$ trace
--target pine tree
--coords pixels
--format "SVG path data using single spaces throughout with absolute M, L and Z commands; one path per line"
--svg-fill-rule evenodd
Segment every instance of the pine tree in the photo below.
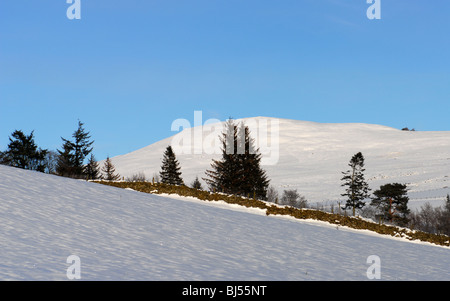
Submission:
M 347 197 L 346 203 L 344 209 L 352 208 L 353 212 L 353 216 L 355 216 L 355 209 L 362 209 L 365 205 L 364 199 L 369 197 L 368 191 L 370 190 L 366 181 L 364 177 L 364 157 L 360 151 L 351 158 L 349 165 L 352 168 L 343 173 L 344 177 L 340 180 L 345 181 L 341 186 L 347 186 L 345 193 L 340 195 Z
M 46 171 L 45 170 L 45 158 L 49 150 L 42 149 L 37 147 L 34 140 L 34 130 L 28 136 L 24 134 L 21 130 L 16 130 L 11 134 L 12 138 L 9 138 L 10 143 L 8 144 L 7 149 L 2 155 L 2 163 L 8 165 L 24 169 L 34 170 L 42 172 Z
M 91 147 L 94 141 L 89 141 L 90 137 L 88 132 L 86 132 L 81 121 L 78 121 L 78 129 L 74 132 L 72 136 L 74 140 L 72 141 L 66 139 L 61 137 L 63 141 L 63 151 L 58 150 L 58 152 L 61 158 L 60 158 L 57 169 L 58 174 L 71 177 L 78 178 L 82 178 L 85 176 L 84 171 L 84 161 L 87 155 L 88 155 L 92 152 L 93 148 Z
M 191 187 L 195 189 L 202 190 L 202 185 L 197 176 L 193 182 L 192 181 Z
M 0 151 L 0 164 L 3 165 L 7 165 L 8 161 L 7 163 L 7 157 L 5 153 L 5 152 Z
M 204 179 L 211 190 L 231 194 L 254 197 L 265 199 L 269 183 L 265 172 L 260 166 L 261 156 L 259 149 L 255 149 L 254 141 L 250 136 L 250 132 L 247 126 L 243 122 L 239 128 L 231 118 L 226 122 L 224 131 L 220 138 L 222 145 L 222 160 L 214 160 L 211 164 L 212 169 L 206 171 L 207 178 Z
M 84 124 L 80 121 L 78 121 L 78 129 L 74 132 L 73 136 L 74 140 L 73 144 L 74 154 L 74 158 L 75 166 L 81 175 L 83 173 L 84 159 L 92 152 L 93 148 L 91 147 L 94 142 L 89 140 L 91 138 L 88 131 L 87 133 L 83 127 Z
M 408 205 L 409 198 L 407 195 L 407 187 L 405 184 L 395 183 L 391 183 L 380 186 L 378 190 L 374 191 L 374 197 L 371 202 L 371 204 L 380 210 L 381 215 L 383 219 L 391 222 L 395 222 L 402 226 L 406 225 L 408 221 L 408 215 L 410 212 L 407 205 Z
M 211 191 L 222 192 L 229 194 L 240 194 L 240 181 L 239 177 L 241 172 L 240 165 L 237 155 L 237 134 L 238 132 L 237 127 L 232 119 L 230 119 L 224 124 L 225 129 L 220 138 L 222 145 L 222 160 L 213 160 L 211 164 L 212 170 L 207 170 L 205 180 Z
M 120 175 L 115 173 L 115 167 L 108 156 L 106 160 L 102 169 L 102 173 L 103 171 L 104 173 L 103 179 L 109 181 L 116 181 L 120 179 Z
M 86 164 L 84 172 L 88 180 L 96 180 L 101 178 L 100 170 L 98 162 L 95 159 L 94 155 L 92 153 L 91 155 L 87 164 Z
M 75 175 L 74 164 L 73 153 L 72 155 L 73 149 L 72 144 L 71 142 L 66 140 L 62 146 L 63 150 L 57 150 L 58 154 L 57 158 L 56 171 L 57 175 L 63 176 L 66 177 L 74 177 Z
M 180 166 L 178 162 L 171 146 L 169 145 L 166 149 L 164 153 L 160 174 L 162 184 L 163 183 L 174 185 L 185 185 L 181 177 Z
M 241 193 L 253 196 L 262 199 L 266 199 L 267 190 L 270 182 L 267 177 L 266 172 L 260 167 L 261 155 L 257 149 L 255 149 L 254 140 L 250 135 L 250 129 L 242 123 L 240 129 L 238 136 L 239 137 L 240 145 L 237 156 L 242 169 L 240 173 L 240 189 Z

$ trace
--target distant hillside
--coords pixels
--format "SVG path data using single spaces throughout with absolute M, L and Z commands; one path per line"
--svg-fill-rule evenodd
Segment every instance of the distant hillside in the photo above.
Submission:
M 296 189 L 311 202 L 322 202 L 326 204 L 333 201 L 342 200 L 341 173 L 348 169 L 347 164 L 352 156 L 361 150 L 366 160 L 366 178 L 374 191 L 382 184 L 396 182 L 408 184 L 411 208 L 417 207 L 427 201 L 438 206 L 443 204 L 445 197 L 450 191 L 450 132 L 437 132 L 403 131 L 380 125 L 364 124 L 342 124 L 320 123 L 263 117 L 239 119 L 248 124 L 255 124 L 259 126 L 257 133 L 252 133 L 255 139 L 260 133 L 262 145 L 269 145 L 269 151 L 265 158 L 273 161 L 276 156 L 270 138 L 278 137 L 278 150 L 276 165 L 264 165 L 272 184 L 282 193 L 283 189 Z M 220 155 L 207 153 L 213 130 L 199 127 L 185 130 L 173 136 L 133 152 L 112 158 L 118 172 L 125 177 L 142 172 L 150 179 L 159 172 L 164 149 L 175 141 L 191 152 L 178 151 L 177 156 L 181 164 L 185 184 L 189 184 L 197 177 L 204 177 L 204 172 L 210 167 L 211 159 L 220 157 Z M 220 132 L 221 124 L 215 124 L 215 130 Z M 198 141 L 198 133 L 202 133 L 200 148 Z M 259 128 L 267 128 L 267 134 L 263 133 Z M 272 130 L 278 126 L 278 136 Z M 268 143 L 264 137 L 269 137 Z M 190 145 L 186 146 L 190 139 Z

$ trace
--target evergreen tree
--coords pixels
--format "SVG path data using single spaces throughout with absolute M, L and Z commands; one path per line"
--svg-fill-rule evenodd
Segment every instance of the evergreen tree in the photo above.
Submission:
M 205 180 L 211 190 L 231 194 L 254 197 L 265 199 L 269 183 L 265 171 L 260 167 L 261 155 L 254 145 L 254 141 L 250 136 L 250 132 L 247 126 L 243 124 L 239 128 L 231 118 L 226 122 L 224 131 L 220 138 L 222 145 L 222 160 L 214 160 L 211 164 L 212 170 L 207 170 Z
M 7 164 L 7 160 L 5 152 L 0 151 L 0 164 L 5 165 Z
M 171 146 L 169 145 L 166 149 L 164 153 L 160 174 L 162 184 L 163 183 L 174 185 L 185 185 L 181 177 L 180 167 L 175 155 Z
M 202 190 L 202 185 L 197 176 L 193 182 L 192 181 L 191 187 L 195 189 Z
M 344 209 L 352 208 L 353 212 L 353 216 L 355 216 L 355 209 L 361 209 L 365 206 L 365 202 L 363 200 L 369 197 L 368 191 L 370 190 L 366 181 L 364 177 L 364 157 L 360 151 L 351 158 L 349 163 L 350 169 L 345 172 L 343 172 L 344 176 L 341 180 L 345 182 L 340 186 L 347 186 L 345 193 L 340 195 L 347 197 L 346 203 Z
M 120 175 L 115 173 L 115 167 L 108 156 L 106 160 L 102 169 L 102 173 L 103 171 L 104 173 L 103 179 L 109 181 L 116 181 L 120 179 Z
M 94 142 L 89 140 L 91 137 L 88 131 L 87 133 L 83 127 L 84 124 L 78 121 L 78 128 L 73 135 L 74 141 L 74 157 L 77 170 L 78 168 L 82 172 L 84 164 L 84 159 L 92 152 L 93 148 L 91 147 Z
M 101 178 L 101 175 L 99 165 L 95 158 L 93 154 L 91 154 L 91 155 L 88 162 L 85 167 L 84 173 L 86 174 L 87 179 L 92 180 L 96 180 Z
M 240 165 L 237 155 L 237 135 L 238 131 L 237 127 L 232 119 L 230 119 L 224 124 L 225 129 L 220 138 L 222 145 L 222 160 L 213 160 L 211 164 L 212 170 L 207 170 L 206 173 L 207 178 L 204 178 L 210 189 L 211 190 L 217 192 L 223 192 L 229 194 L 240 194 L 240 181 L 239 177 L 241 172 Z
M 257 149 L 255 149 L 254 140 L 250 135 L 250 129 L 242 123 L 240 129 L 238 136 L 239 140 L 238 141 L 240 146 L 238 149 L 237 157 L 238 157 L 241 169 L 240 176 L 240 188 L 241 194 L 245 195 L 245 194 L 262 199 L 266 199 L 267 191 L 270 182 L 267 177 L 265 171 L 260 167 L 261 155 Z
M 90 137 L 88 132 L 86 132 L 81 121 L 78 121 L 78 128 L 72 135 L 74 141 L 71 141 L 61 137 L 63 141 L 63 150 L 58 150 L 59 156 L 62 157 L 58 161 L 57 171 L 60 175 L 72 177 L 77 178 L 82 178 L 85 176 L 84 171 L 84 161 L 87 155 L 88 155 L 92 152 L 93 148 L 91 147 L 94 141 L 89 141 Z
M 20 130 L 15 130 L 11 135 L 7 149 L 2 155 L 2 164 L 9 165 L 15 167 L 43 172 L 45 171 L 45 160 L 48 150 L 42 149 L 37 147 L 34 140 L 34 131 L 32 131 L 30 135 L 26 135 Z
M 88 131 L 87 133 L 83 127 L 84 124 L 80 121 L 78 121 L 78 129 L 74 132 L 72 136 L 73 138 L 73 142 L 70 142 L 72 146 L 73 152 L 73 166 L 75 174 L 80 177 L 84 176 L 84 161 L 87 155 L 91 153 L 93 149 L 91 146 L 95 141 L 89 141 L 90 137 Z
M 408 216 L 410 212 L 407 205 L 408 205 L 409 198 L 407 195 L 407 187 L 405 184 L 395 183 L 381 185 L 378 190 L 374 191 L 374 198 L 372 199 L 371 204 L 380 210 L 381 215 L 384 220 L 388 220 L 392 223 L 393 221 L 402 226 L 406 225 L 408 221 Z
M 73 147 L 71 142 L 66 140 L 62 146 L 63 150 L 57 150 L 58 153 L 56 167 L 55 169 L 57 174 L 58 175 L 66 177 L 76 177 L 76 173 L 75 171 L 74 164 Z

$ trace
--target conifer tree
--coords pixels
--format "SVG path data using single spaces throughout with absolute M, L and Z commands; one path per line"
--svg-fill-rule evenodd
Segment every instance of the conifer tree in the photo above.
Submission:
M 206 171 L 206 176 L 205 180 L 211 190 L 231 194 L 254 197 L 265 199 L 269 183 L 265 171 L 260 167 L 261 155 L 254 145 L 254 141 L 250 136 L 250 132 L 247 126 L 243 123 L 239 128 L 231 118 L 225 124 L 225 128 L 220 139 L 222 146 L 222 160 L 214 160 L 211 164 L 212 169 Z
M 162 184 L 163 183 L 174 185 L 185 185 L 181 177 L 180 166 L 178 162 L 171 146 L 169 145 L 164 152 L 162 164 L 160 174 Z
M 95 159 L 94 155 L 92 153 L 91 155 L 87 164 L 86 164 L 84 172 L 88 180 L 96 180 L 101 178 L 100 170 L 98 162 Z
M 89 141 L 90 137 L 88 131 L 87 133 L 83 127 L 84 124 L 80 121 L 78 121 L 78 129 L 74 132 L 72 136 L 73 138 L 73 142 L 71 142 L 73 150 L 73 165 L 75 173 L 79 176 L 83 176 L 84 172 L 84 160 L 87 155 L 91 153 L 93 149 L 91 146 L 94 141 Z
M 102 171 L 104 174 L 103 179 L 109 181 L 116 181 L 120 179 L 120 175 L 118 174 L 116 174 L 115 167 L 108 156 L 106 160 L 102 169 Z
M 66 177 L 74 177 L 75 173 L 74 168 L 74 161 L 72 151 L 74 150 L 70 141 L 66 141 L 62 146 L 63 150 L 57 150 L 58 153 L 56 167 L 56 171 L 57 175 L 63 176 Z
M 57 172 L 60 175 L 72 177 L 77 178 L 82 178 L 85 176 L 84 171 L 84 161 L 87 155 L 88 155 L 92 152 L 93 148 L 91 147 L 94 142 L 89 140 L 90 139 L 89 132 L 86 132 L 81 121 L 78 121 L 78 127 L 76 131 L 72 134 L 73 141 L 60 137 L 63 141 L 63 150 L 58 150 L 60 158 L 58 161 Z
M 352 208 L 353 216 L 355 216 L 355 210 L 363 208 L 365 206 L 365 202 L 363 200 L 369 197 L 368 191 L 370 190 L 366 181 L 364 177 L 364 157 L 360 151 L 351 158 L 349 165 L 350 169 L 343 173 L 344 177 L 340 180 L 345 181 L 341 186 L 347 186 L 345 193 L 340 195 L 347 197 L 346 203 L 344 209 Z
M 202 185 L 197 176 L 193 182 L 192 182 L 191 186 L 192 188 L 202 190 Z
M 239 178 L 241 171 L 239 160 L 237 156 L 237 135 L 238 131 L 237 127 L 232 119 L 229 119 L 224 126 L 224 131 L 221 135 L 220 140 L 222 144 L 222 160 L 213 160 L 211 164 L 212 170 L 207 170 L 205 180 L 211 191 L 222 192 L 229 194 L 240 194 L 240 182 Z
M 31 132 L 30 135 L 26 135 L 20 130 L 15 130 L 11 135 L 7 149 L 2 155 L 2 164 L 8 165 L 24 169 L 34 170 L 44 172 L 45 168 L 45 158 L 49 150 L 38 148 L 34 140 L 34 131 Z
M 383 219 L 391 222 L 395 222 L 402 226 L 406 225 L 408 221 L 408 215 L 410 212 L 407 205 L 410 198 L 407 195 L 407 187 L 405 184 L 395 183 L 391 183 L 380 186 L 378 190 L 374 191 L 374 198 L 372 198 L 371 204 L 380 210 L 381 215 Z
M 246 194 L 256 198 L 266 199 L 267 190 L 270 182 L 267 177 L 266 172 L 260 167 L 261 155 L 257 149 L 255 149 L 254 140 L 250 135 L 250 130 L 243 122 L 240 127 L 238 136 L 239 138 L 238 142 L 242 146 L 239 147 L 237 156 L 242 170 L 239 177 L 240 181 L 240 190 L 242 194 Z

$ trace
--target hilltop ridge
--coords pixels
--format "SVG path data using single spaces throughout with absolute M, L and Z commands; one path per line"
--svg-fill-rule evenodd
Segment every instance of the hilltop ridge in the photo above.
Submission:
M 407 183 L 412 206 L 419 206 L 426 202 L 441 206 L 450 190 L 450 132 L 436 132 L 404 131 L 381 125 L 358 123 L 323 123 L 264 117 L 249 118 L 237 119 L 238 122 L 243 121 L 247 124 L 255 124 L 268 131 L 252 132 L 252 137 L 259 139 L 258 135 L 263 133 L 262 144 L 268 147 L 261 163 L 271 180 L 271 184 L 281 193 L 285 189 L 296 189 L 311 202 L 330 202 L 341 200 L 342 189 L 340 185 L 341 172 L 345 171 L 351 156 L 358 152 L 362 152 L 366 160 L 366 178 L 373 189 L 377 189 L 381 185 L 392 182 Z M 201 179 L 208 168 L 213 158 L 219 158 L 220 154 L 212 154 L 205 151 L 204 145 L 195 145 L 194 134 L 202 133 L 202 143 L 211 138 L 214 133 L 220 132 L 221 123 L 214 125 L 216 132 L 207 127 L 198 127 L 188 128 L 167 138 L 135 151 L 111 158 L 117 170 L 124 178 L 142 172 L 150 179 L 159 172 L 163 151 L 168 144 L 190 142 L 190 146 L 182 145 L 191 152 L 180 152 L 176 153 L 182 169 L 182 176 L 187 184 L 191 183 L 197 176 Z M 272 145 L 269 139 L 278 138 L 278 145 Z M 194 153 L 195 147 L 203 149 L 201 153 Z M 263 164 L 265 156 L 270 159 L 268 164 Z

